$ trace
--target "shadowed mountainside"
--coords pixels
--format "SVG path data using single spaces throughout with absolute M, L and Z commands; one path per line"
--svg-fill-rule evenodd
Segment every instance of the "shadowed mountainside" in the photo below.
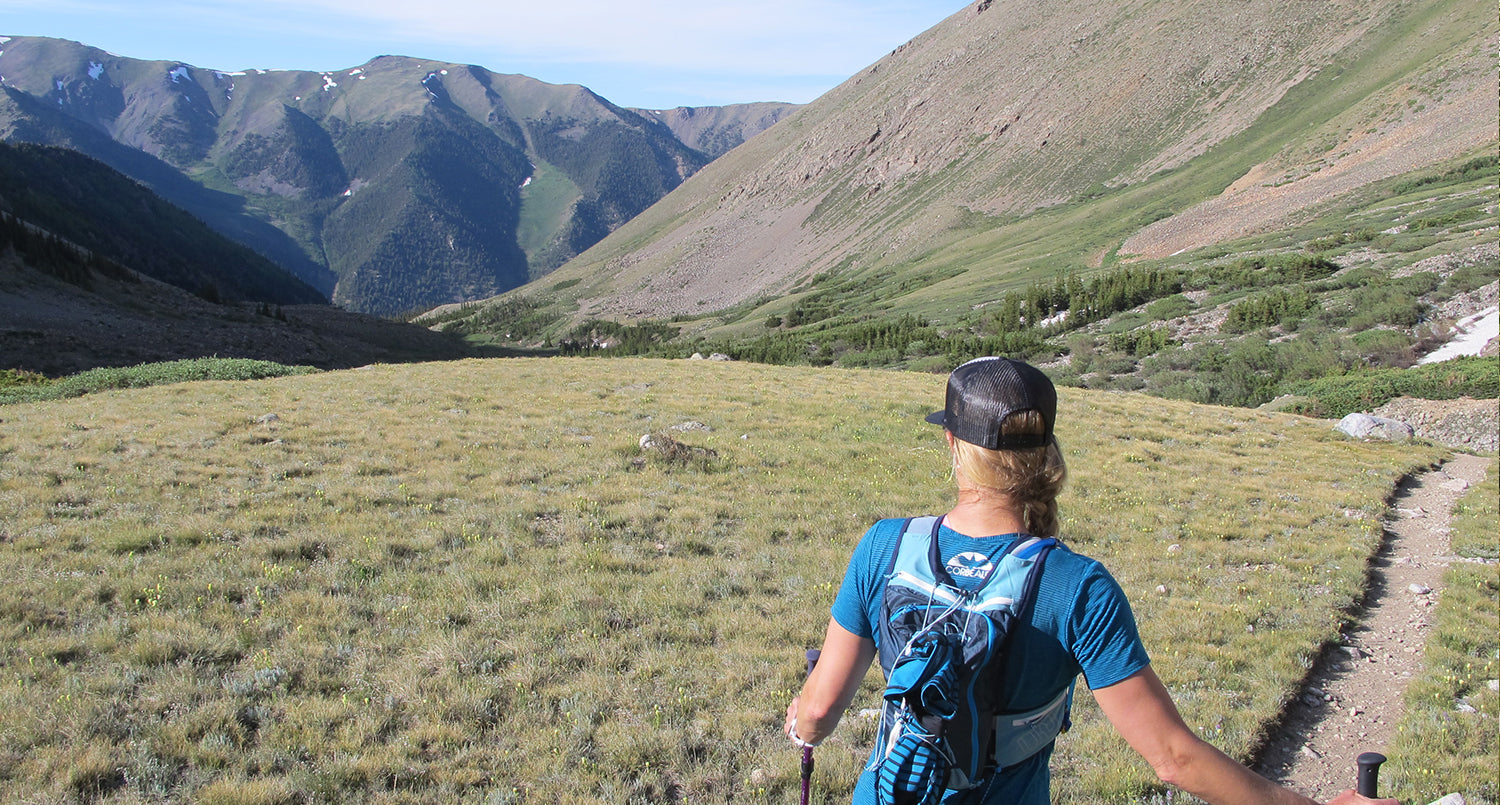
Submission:
M 449 359 L 474 354 L 457 339 L 417 327 L 336 309 L 322 302 L 318 292 L 244 246 L 215 233 L 198 220 L 105 165 L 69 149 L 0 143 L 0 367 L 60 376 L 92 368 L 207 356 L 242 357 L 336 369 L 376 362 Z

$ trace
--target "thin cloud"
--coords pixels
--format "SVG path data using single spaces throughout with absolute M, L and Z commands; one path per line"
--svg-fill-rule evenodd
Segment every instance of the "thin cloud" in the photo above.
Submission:
M 385 29 L 406 39 L 479 47 L 540 63 L 625 63 L 645 66 L 725 70 L 773 75 L 850 74 L 959 7 L 956 3 L 910 2 L 856 2 L 852 0 L 765 0 L 759 3 L 706 3 L 701 0 L 653 0 L 623 4 L 615 0 L 565 0 L 561 2 L 472 2 L 465 0 L 422 5 L 404 0 L 273 0 L 290 19 L 311 8 Z

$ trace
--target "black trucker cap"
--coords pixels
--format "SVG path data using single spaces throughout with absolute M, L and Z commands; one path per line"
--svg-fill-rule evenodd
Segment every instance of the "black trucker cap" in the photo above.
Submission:
M 983 357 L 962 364 L 951 373 L 947 383 L 945 409 L 926 416 L 926 421 L 942 425 L 958 439 L 989 449 L 1010 449 L 1043 447 L 1052 442 L 1057 400 L 1055 389 L 1049 378 L 1039 370 L 1023 362 L 999 357 Z M 1001 438 L 1001 424 L 1011 415 L 1026 410 L 1036 410 L 1045 421 L 1045 433 L 1017 435 Z

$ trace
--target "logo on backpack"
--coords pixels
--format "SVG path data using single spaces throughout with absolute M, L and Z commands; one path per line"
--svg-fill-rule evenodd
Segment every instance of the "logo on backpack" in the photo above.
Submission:
M 891 805 L 927 805 L 940 799 L 945 790 L 974 788 L 998 768 L 1024 760 L 1053 740 L 1066 722 L 1068 691 L 1041 709 L 998 717 L 1010 627 L 1032 599 L 1045 557 L 1056 544 L 1056 539 L 1018 539 L 996 557 L 965 551 L 942 563 L 938 542 L 940 517 L 909 520 L 897 542 L 885 588 L 880 624 L 880 660 L 887 677 L 881 725 L 882 753 L 877 753 L 877 801 Z
M 970 552 L 965 552 L 956 555 L 948 560 L 946 568 L 951 576 L 969 578 L 982 578 L 992 571 L 993 567 L 990 557 L 982 553 Z

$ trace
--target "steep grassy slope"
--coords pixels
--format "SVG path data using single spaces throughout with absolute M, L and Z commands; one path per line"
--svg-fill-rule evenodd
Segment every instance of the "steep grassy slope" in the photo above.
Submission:
M 1124 257 L 1163 256 L 1293 224 L 1313 210 L 1382 179 L 1495 151 L 1498 24 L 1491 6 L 1471 0 L 1337 4 L 1258 0 L 1247 2 L 1022 3 L 982 0 L 946 20 L 698 174 L 653 208 L 528 292 L 577 317 L 687 317 L 729 308 L 734 321 L 760 321 L 766 313 L 733 306 L 794 294 L 817 279 L 864 285 L 888 310 L 952 319 L 1029 281 L 1090 272 Z M 564 293 L 543 294 L 557 283 L 572 283 Z
M 384 314 L 497 294 L 546 273 L 648 206 L 704 164 L 708 158 L 679 142 L 666 126 L 611 104 L 580 86 L 555 86 L 478 67 L 385 56 L 356 68 L 329 73 L 266 70 L 232 74 L 176 63 L 131 60 L 71 42 L 20 36 L 0 43 L 0 139 L 65 145 L 96 156 L 281 263 L 346 307 Z M 526 199 L 521 188 L 543 162 L 560 172 L 577 192 L 557 209 L 529 216 L 524 249 L 516 234 Z
M 786 802 L 795 796 L 798 756 L 778 731 L 785 705 L 802 677 L 802 651 L 820 638 L 849 550 L 872 519 L 944 508 L 949 499 L 945 457 L 937 431 L 919 419 L 942 398 L 939 376 L 713 363 L 551 359 L 389 366 L 245 383 L 196 383 L 5 407 L 0 452 L 0 686 L 0 800 L 175 802 Z M 1333 640 L 1363 585 L 1385 499 L 1399 473 L 1440 456 L 1432 447 L 1352 443 L 1313 419 L 1065 389 L 1059 431 L 1072 474 L 1062 505 L 1068 542 L 1106 562 L 1131 598 L 1155 663 L 1194 729 L 1240 757 L 1252 751 L 1324 641 Z M 1060 803 L 1145 802 L 1160 790 L 1083 695 L 1056 762 Z M 871 741 L 872 724 L 854 714 L 818 752 L 817 801 L 844 799 Z M 672 458 L 636 447 L 646 431 L 695 447 Z M 873 674 L 856 707 L 874 705 Z

